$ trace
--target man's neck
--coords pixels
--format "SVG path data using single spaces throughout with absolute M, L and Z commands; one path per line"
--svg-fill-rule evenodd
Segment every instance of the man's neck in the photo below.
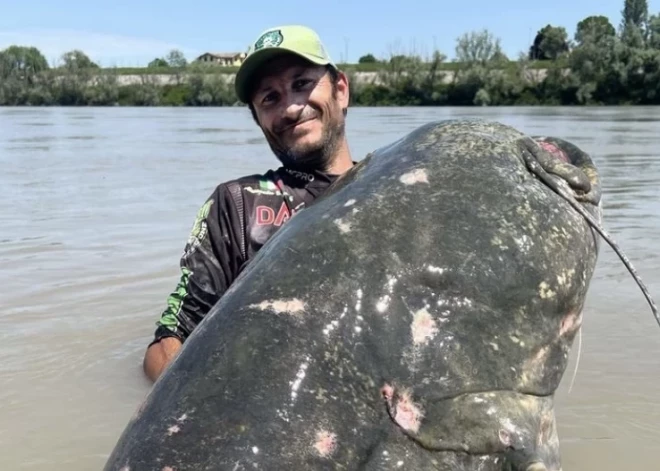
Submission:
M 344 173 L 348 170 L 354 165 L 347 142 L 344 140 L 341 145 L 338 149 L 333 159 L 331 164 L 325 172 L 331 175 L 340 175 Z

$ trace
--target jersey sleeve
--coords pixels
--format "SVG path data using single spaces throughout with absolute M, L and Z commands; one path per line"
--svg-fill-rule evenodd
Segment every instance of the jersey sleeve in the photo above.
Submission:
M 175 337 L 184 342 L 199 323 L 225 292 L 234 280 L 243 262 L 240 246 L 243 229 L 233 200 L 225 184 L 219 186 L 199 209 L 180 261 L 181 276 L 175 289 L 167 299 L 167 306 L 156 323 L 154 338 L 150 345 L 159 341 L 165 337 Z

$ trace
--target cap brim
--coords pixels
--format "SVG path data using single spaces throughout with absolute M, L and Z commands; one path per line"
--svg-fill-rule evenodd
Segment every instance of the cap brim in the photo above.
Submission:
M 326 59 L 315 55 L 303 53 L 284 47 L 276 47 L 274 48 L 263 49 L 252 54 L 242 63 L 235 77 L 235 90 L 238 97 L 243 103 L 248 103 L 251 83 L 254 73 L 265 63 L 276 57 L 286 55 L 294 55 L 307 60 L 314 64 L 321 65 L 334 65 Z

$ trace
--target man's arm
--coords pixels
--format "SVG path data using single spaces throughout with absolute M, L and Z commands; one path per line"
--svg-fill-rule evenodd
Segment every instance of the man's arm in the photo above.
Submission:
M 165 368 L 174 358 L 182 346 L 182 342 L 177 337 L 166 337 L 157 342 L 152 344 L 148 347 L 144 358 L 143 365 L 144 372 L 151 381 L 155 382 Z
M 162 313 L 157 323 L 154 339 L 147 348 L 143 362 L 143 371 L 154 382 L 176 356 L 188 337 L 211 308 L 221 297 L 233 281 L 242 263 L 242 256 L 237 250 L 242 229 L 239 225 L 238 215 L 231 196 L 224 185 L 220 185 L 198 212 L 197 216 L 180 262 L 181 276 L 176 288 L 168 297 L 167 307 Z

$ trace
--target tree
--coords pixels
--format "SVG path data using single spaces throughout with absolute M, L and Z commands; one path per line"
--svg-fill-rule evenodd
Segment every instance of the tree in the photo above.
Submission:
M 616 30 L 607 17 L 603 16 L 589 16 L 578 23 L 575 35 L 575 40 L 578 45 L 582 45 L 587 42 L 593 44 L 606 44 L 612 40 L 616 35 Z
M 378 61 L 373 55 L 369 53 L 359 58 L 358 63 L 377 63 Z
M 150 62 L 149 61 L 148 68 L 169 67 L 169 64 L 165 59 L 161 58 L 155 58 L 155 59 Z
M 630 24 L 641 28 L 645 28 L 648 22 L 648 4 L 647 0 L 625 0 L 622 12 L 622 20 L 621 25 L 623 29 Z
M 58 101 L 64 105 L 82 105 L 88 102 L 92 92 L 89 83 L 93 75 L 92 69 L 99 68 L 96 64 L 92 62 L 86 54 L 77 49 L 64 53 L 61 57 L 62 64 L 61 68 L 67 72 L 59 78 L 58 87 Z
M 529 53 L 530 60 L 555 60 L 565 53 L 569 51 L 568 36 L 566 29 L 562 27 L 554 27 L 549 24 L 538 31 L 533 43 L 530 48 Z
M 12 77 L 32 83 L 36 75 L 48 69 L 48 64 L 45 58 L 37 48 L 13 45 L 0 52 L 0 78 L 6 79 Z
M 493 55 L 491 59 L 492 62 L 497 63 L 503 63 L 510 62 L 508 57 L 507 56 L 503 51 L 499 50 L 493 54 Z
M 660 14 L 656 15 L 652 15 L 649 20 L 649 29 L 648 46 L 653 49 L 660 51 Z
M 485 65 L 494 61 L 502 57 L 501 42 L 499 38 L 495 38 L 487 29 L 481 31 L 466 33 L 461 36 L 457 39 L 456 51 L 456 60 L 467 65 Z
M 186 67 L 187 61 L 185 57 L 181 51 L 176 49 L 172 49 L 166 57 L 166 60 L 171 67 L 176 67 L 181 68 Z
M 624 53 L 622 43 L 617 36 L 614 28 L 605 16 L 590 16 L 579 22 L 576 29 L 575 38 L 578 45 L 572 51 L 569 58 L 569 67 L 571 71 L 571 78 L 575 79 L 576 91 L 576 96 L 578 103 L 601 102 L 620 99 L 625 91 L 622 82 L 625 72 L 622 58 Z
M 648 25 L 648 4 L 647 0 L 625 0 L 622 12 L 621 29 L 621 35 L 625 44 L 634 47 L 643 47 L 647 39 Z
M 646 46 L 646 35 L 645 31 L 641 28 L 630 23 L 627 27 L 622 30 L 621 35 L 621 40 L 623 44 L 629 48 L 636 49 L 644 49 Z
M 96 68 L 98 68 L 98 65 L 92 61 L 85 53 L 80 50 L 73 50 L 63 54 L 61 57 L 61 60 L 65 69 L 74 70 Z
M 500 39 L 495 37 L 486 29 L 464 34 L 458 38 L 455 52 L 457 61 L 462 63 L 462 67 L 454 73 L 451 87 L 452 93 L 459 104 L 468 105 L 474 104 L 485 105 L 496 103 L 497 99 L 493 96 L 500 93 L 497 89 L 506 73 L 502 67 L 502 61 L 506 59 L 500 44 Z

